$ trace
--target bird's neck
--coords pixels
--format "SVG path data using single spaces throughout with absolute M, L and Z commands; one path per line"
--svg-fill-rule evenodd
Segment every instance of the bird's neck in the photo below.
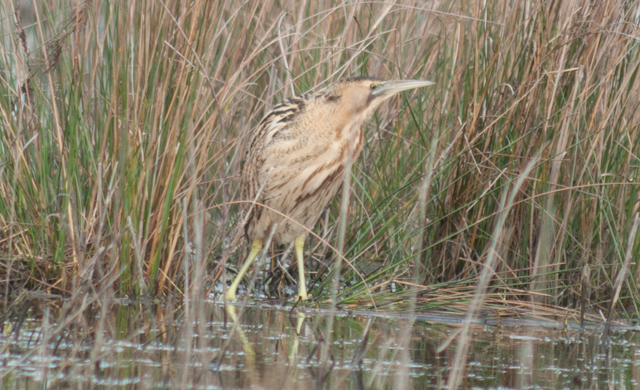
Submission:
M 365 118 L 362 112 L 355 112 L 337 107 L 335 110 L 327 111 L 325 107 L 320 106 L 316 107 L 309 108 L 306 126 L 315 127 L 320 123 L 324 124 L 321 131 L 315 134 L 315 141 L 321 144 L 328 143 L 333 146 L 326 145 L 331 149 L 341 154 L 339 158 L 345 164 L 350 157 L 351 161 L 355 161 L 361 152 L 364 142 L 364 122 Z
M 360 114 L 356 114 L 354 115 L 343 115 L 342 118 L 336 114 L 336 118 L 343 119 L 338 121 L 333 125 L 334 133 L 334 141 L 341 146 L 340 147 L 343 152 L 343 161 L 346 163 L 350 156 L 352 162 L 357 159 L 362 149 L 364 142 L 364 121 Z

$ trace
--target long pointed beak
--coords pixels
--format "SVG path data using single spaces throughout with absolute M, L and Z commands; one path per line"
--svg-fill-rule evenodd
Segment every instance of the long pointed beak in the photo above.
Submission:
M 404 91 L 417 88 L 424 87 L 436 84 L 435 82 L 426 80 L 391 80 L 379 85 L 377 89 L 373 91 L 372 95 L 377 96 L 391 96 Z

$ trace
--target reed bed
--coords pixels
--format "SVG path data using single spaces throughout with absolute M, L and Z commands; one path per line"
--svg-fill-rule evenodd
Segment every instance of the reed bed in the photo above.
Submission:
M 82 3 L 59 1 L 0 3 L 0 293 L 8 303 L 26 289 L 68 296 L 86 292 L 130 296 L 173 295 L 196 298 L 220 290 L 246 252 L 239 212 L 239 170 L 250 131 L 271 107 L 295 93 L 314 91 L 341 78 L 358 75 L 435 80 L 438 85 L 396 99 L 367 125 L 365 148 L 352 173 L 346 226 L 340 227 L 340 195 L 326 211 L 306 249 L 311 267 L 310 292 L 318 303 L 329 297 L 333 258 L 344 256 L 338 304 L 418 310 L 443 307 L 457 311 L 470 304 L 481 273 L 489 266 L 484 307 L 539 307 L 542 313 L 574 308 L 591 318 L 610 309 L 620 316 L 637 315 L 640 245 L 634 226 L 640 204 L 640 84 L 637 79 L 640 60 L 640 2 L 628 0 L 566 2 L 545 0 L 448 2 L 316 1 L 86 1 Z M 271 270 L 276 291 L 286 282 L 290 256 L 279 257 L 287 248 L 271 248 Z M 344 253 L 334 251 L 340 228 L 345 234 Z M 441 305 L 456 296 L 456 305 Z

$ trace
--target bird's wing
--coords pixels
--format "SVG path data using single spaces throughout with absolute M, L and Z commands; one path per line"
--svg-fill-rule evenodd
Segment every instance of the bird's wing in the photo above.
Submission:
M 268 191 L 267 180 L 270 172 L 264 163 L 271 164 L 273 159 L 279 157 L 274 154 L 274 147 L 278 144 L 294 138 L 290 124 L 292 120 L 304 107 L 305 98 L 300 96 L 289 99 L 277 106 L 261 121 L 252 134 L 246 151 L 241 174 L 241 196 L 243 200 L 255 200 L 259 203 L 264 203 L 265 195 Z M 275 149 L 276 154 L 281 154 Z M 245 208 L 251 205 L 247 203 Z

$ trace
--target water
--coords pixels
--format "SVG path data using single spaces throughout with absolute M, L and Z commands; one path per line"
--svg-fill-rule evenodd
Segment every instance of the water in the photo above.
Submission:
M 326 364 L 322 360 L 328 313 L 311 308 L 297 308 L 263 305 L 226 311 L 220 302 L 203 302 L 196 305 L 170 300 L 165 303 L 135 302 L 99 302 L 88 304 L 53 301 L 32 303 L 26 310 L 8 310 L 0 343 L 0 387 L 7 389 L 123 389 L 308 389 L 319 388 L 344 389 L 445 388 L 456 348 L 455 333 L 460 327 L 460 318 L 447 316 L 420 316 L 411 328 L 409 319 L 402 315 L 338 312 L 335 317 L 333 339 Z M 615 330 L 608 341 L 601 341 L 601 327 L 591 326 L 582 335 L 575 326 L 546 322 L 512 322 L 491 320 L 475 326 L 467 364 L 464 388 L 525 389 L 565 389 L 638 388 L 640 355 L 638 334 L 632 328 Z M 233 320 L 242 315 L 235 330 Z

